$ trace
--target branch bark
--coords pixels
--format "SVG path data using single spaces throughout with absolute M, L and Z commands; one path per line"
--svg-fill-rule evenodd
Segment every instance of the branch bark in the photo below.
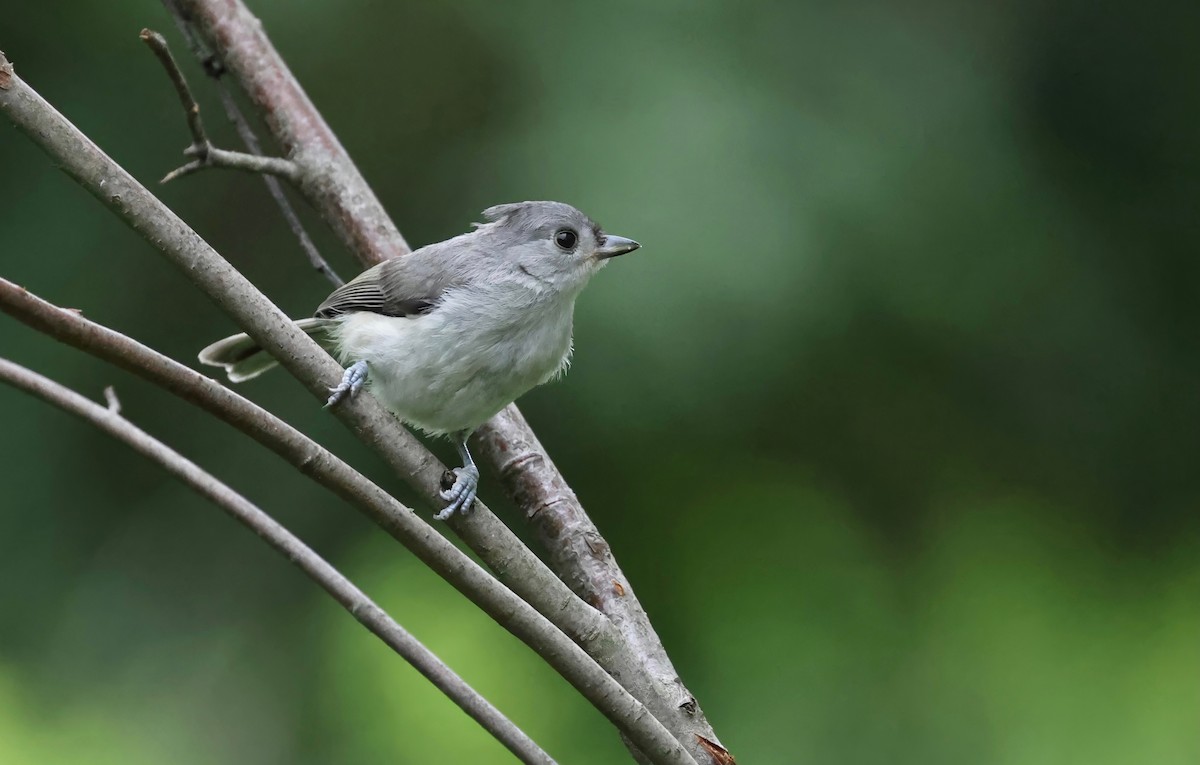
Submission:
M 734 760 L 721 744 L 699 705 L 679 677 L 647 615 L 602 536 L 516 406 L 511 405 L 485 425 L 475 440 L 482 456 L 501 476 L 508 493 L 532 522 L 556 572 L 580 595 L 611 619 L 655 686 L 656 704 L 642 697 L 698 759 L 723 765 Z M 365 267 L 409 250 L 407 245 L 348 155 L 271 43 L 261 23 L 240 0 L 164 0 L 169 10 L 198 31 L 220 62 L 206 61 L 208 71 L 232 72 L 266 120 L 269 130 L 300 167 L 302 180 L 298 188 L 321 213 Z M 377 238 L 357 235 L 364 223 L 386 221 Z
M 121 416 L 120 403 L 112 386 L 104 389 L 107 406 L 102 406 L 66 387 L 5 359 L 0 358 L 0 381 L 24 391 L 86 421 L 160 466 L 191 489 L 212 502 L 262 539 L 301 570 L 366 628 L 408 662 L 526 765 L 555 765 L 555 761 L 523 732 L 330 564 L 262 510 L 192 462 L 149 435 Z
M 719 747 L 715 739 L 707 736 L 712 730 L 696 701 L 684 685 L 627 578 L 620 569 L 609 546 L 516 407 L 511 405 L 485 425 L 474 439 L 492 459 L 507 493 L 525 512 L 526 520 L 533 526 L 542 545 L 550 553 L 550 565 L 577 594 L 605 614 L 641 660 L 642 665 L 669 694 L 673 704 L 673 715 L 690 721 L 696 735 Z
M 322 401 L 331 384 L 341 378 L 341 368 L 279 310 L 182 221 L 17 77 L 11 74 L 0 93 L 0 110 L 55 160 L 60 167 L 183 270 L 189 278 Z M 391 520 L 390 530 L 437 572 L 538 653 L 616 725 L 653 762 L 686 765 L 695 761 L 654 715 L 543 616 L 484 571 L 401 504 L 395 503 L 400 510 Z M 432 497 L 445 469 L 405 431 L 403 427 L 369 395 L 338 405 L 336 414 L 368 444 L 385 454 L 400 454 L 413 468 L 414 481 Z

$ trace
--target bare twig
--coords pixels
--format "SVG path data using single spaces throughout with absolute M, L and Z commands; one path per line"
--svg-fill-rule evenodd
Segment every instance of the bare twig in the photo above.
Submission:
M 183 152 L 186 156 L 196 157 L 192 161 L 170 172 L 159 181 L 164 184 L 206 168 L 223 168 L 240 170 L 252 173 L 273 175 L 293 183 L 299 183 L 300 175 L 297 166 L 290 160 L 219 149 L 209 144 L 190 147 Z
M 408 245 L 331 130 L 270 43 L 261 25 L 240 2 L 233 0 L 200 3 L 189 0 L 163 0 L 168 9 L 201 34 L 210 61 L 220 61 L 219 69 L 233 71 L 252 102 L 264 113 L 268 130 L 287 156 L 299 165 L 306 181 L 301 190 L 347 247 L 368 265 L 410 251 Z
M 720 749 L 719 740 L 698 703 L 679 678 L 649 620 L 599 532 L 514 404 L 487 424 L 477 440 L 482 456 L 502 474 L 508 493 L 534 523 L 556 571 L 578 593 L 610 617 L 636 652 L 663 705 L 650 707 L 699 760 L 717 762 L 711 747 L 698 743 L 702 739 Z M 202 36 L 196 47 L 210 52 L 204 60 L 220 59 L 222 71 L 231 71 L 264 117 L 269 130 L 300 167 L 306 182 L 299 188 L 366 267 L 409 248 L 348 155 L 272 45 L 261 24 L 240 0 L 163 0 L 170 11 Z M 516 460 L 510 447 L 516 447 L 524 459 Z
M 299 183 L 301 179 L 299 168 L 291 160 L 219 149 L 212 144 L 204 128 L 199 106 L 190 90 L 185 77 L 173 57 L 166 41 L 160 34 L 148 29 L 143 29 L 140 35 L 161 62 L 173 84 L 186 114 L 188 126 L 193 138 L 193 144 L 183 152 L 193 160 L 167 174 L 159 183 L 165 183 L 203 169 L 212 167 L 235 169 L 255 173 L 277 176 L 294 183 Z
M 386 496 L 384 491 L 334 455 L 290 425 L 234 391 L 132 339 L 69 310 L 51 304 L 12 282 L 0 278 L 0 310 L 38 331 L 135 374 L 187 400 L 245 433 L 333 492 L 363 510 L 386 529 L 393 530 L 398 523 L 393 517 L 401 511 L 390 502 L 380 504 L 376 498 Z M 529 552 L 502 523 L 496 520 L 480 524 L 484 532 L 492 532 L 486 557 L 496 561 L 498 552 L 507 576 L 514 576 L 531 588 L 532 604 L 590 652 L 620 639 L 601 614 L 572 595 L 569 589 Z M 495 518 L 484 506 L 470 516 L 485 515 Z
M 405 511 L 374 483 L 290 425 L 234 391 L 124 335 L 88 319 L 74 311 L 53 305 L 12 282 L 0 278 L 0 310 L 42 333 L 146 379 L 216 416 L 262 444 L 318 483 L 354 505 L 395 536 L 402 523 L 395 518 Z M 523 583 L 531 597 L 526 600 L 591 653 L 602 653 L 602 647 L 620 642 L 620 637 L 600 613 L 583 603 L 482 504 L 470 517 L 473 531 L 468 537 L 488 540 L 483 556 L 505 572 L 502 581 L 510 577 Z
M 330 385 L 341 377 L 341 368 L 180 219 L 43 100 L 16 75 L 9 90 L 0 92 L 0 109 L 72 177 L 169 258 L 318 398 L 323 400 Z M 695 761 L 653 714 L 539 613 L 490 576 L 399 503 L 401 510 L 394 519 L 397 534 L 431 567 L 513 633 L 528 644 L 627 735 L 652 762 L 685 765 Z M 413 452 L 414 482 L 427 485 L 431 476 L 445 469 L 409 436 L 410 444 L 396 444 L 397 433 L 407 435 L 397 421 L 370 396 L 361 396 L 336 407 L 337 416 L 357 430 L 364 441 L 385 453 L 407 450 Z
M 249 122 L 242 113 L 225 82 L 220 79 L 226 70 L 218 58 L 207 47 L 188 22 L 184 21 L 174 0 L 164 0 L 164 5 L 168 8 L 192 51 L 200 61 L 204 70 L 215 82 L 223 109 L 250 154 L 263 156 L 262 147 Z M 336 288 L 345 283 L 323 258 L 305 229 L 293 206 L 286 196 L 278 179 L 271 175 L 263 174 L 262 178 L 290 228 L 308 257 L 310 265 L 329 280 Z
M 281 183 L 273 176 L 264 174 L 262 178 L 285 220 L 307 256 L 311 266 L 329 280 L 335 288 L 344 284 L 344 280 L 338 275 L 321 255 L 305 229 L 297 213 L 285 194 Z M 248 121 L 242 113 L 225 83 L 217 79 L 216 84 L 221 102 L 227 118 L 233 123 L 241 139 L 251 154 L 262 155 L 261 145 Z
M 300 569 L 348 611 L 364 626 L 409 663 L 523 762 L 529 765 L 554 765 L 554 761 L 523 732 L 330 564 L 262 510 L 184 457 L 149 435 L 122 417 L 115 391 L 111 386 L 105 388 L 106 408 L 65 387 L 8 360 L 0 358 L 0 380 L 40 398 L 82 419 L 156 463 L 191 489 L 211 501 L 258 536 Z
M 166 41 L 161 34 L 149 29 L 143 29 L 139 35 L 159 60 L 171 81 L 183 106 L 191 134 L 195 145 L 210 145 L 200 114 L 200 108 L 187 83 L 186 79 L 170 51 Z

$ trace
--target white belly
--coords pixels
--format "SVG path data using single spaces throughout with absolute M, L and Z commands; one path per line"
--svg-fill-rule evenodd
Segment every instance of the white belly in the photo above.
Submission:
M 364 359 L 368 365 L 368 386 L 372 393 L 401 419 L 428 432 L 438 434 L 474 429 L 528 390 L 552 378 L 565 367 L 570 357 L 573 296 L 547 304 L 531 305 L 497 314 L 494 306 L 513 303 L 484 298 L 473 300 L 452 292 L 431 314 L 400 318 L 362 312 L 340 317 L 336 335 L 336 354 L 344 366 Z

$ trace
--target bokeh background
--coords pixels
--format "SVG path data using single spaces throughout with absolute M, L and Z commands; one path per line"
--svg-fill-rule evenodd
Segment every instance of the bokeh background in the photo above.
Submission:
M 457 235 L 494 202 L 542 198 L 568 200 L 645 248 L 602 273 L 580 300 L 571 374 L 523 398 L 524 410 L 610 541 L 678 665 L 726 744 L 745 763 L 1194 763 L 1200 760 L 1200 258 L 1199 4 L 1179 2 L 822 3 L 614 2 L 513 3 L 253 0 L 271 36 L 413 244 Z M 299 574 L 234 523 L 86 425 L 7 388 L 0 395 L 0 761 L 8 763 L 505 763 L 508 755 Z M 241 490 L 315 545 L 566 764 L 625 762 L 625 752 L 605 722 L 549 670 L 365 520 L 233 431 L 144 384 L 0 316 L 0 353 L 93 395 L 115 383 L 128 416 Z M 17 131 L 0 137 L 0 274 L 185 361 L 234 326 L 137 237 L 61 174 Z M 136 34 L 145 25 L 168 32 L 200 96 L 216 138 L 235 145 L 215 98 L 162 9 L 152 1 L 6 3 L 0 44 L 28 81 L 146 184 L 178 164 L 188 136 L 173 91 Z M 303 317 L 326 295 L 258 179 L 214 170 L 162 188 L 162 198 L 288 311 Z M 247 384 L 244 390 L 412 501 L 403 487 L 285 374 Z M 357 269 L 309 209 L 302 210 L 326 256 L 346 276 Z M 520 525 L 488 482 L 483 495 Z

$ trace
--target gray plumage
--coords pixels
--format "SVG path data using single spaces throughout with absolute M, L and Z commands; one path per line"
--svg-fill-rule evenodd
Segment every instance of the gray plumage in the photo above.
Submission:
M 585 285 L 612 257 L 637 249 L 637 242 L 606 234 L 591 219 L 572 206 L 556 202 L 527 202 L 490 207 L 474 231 L 378 264 L 331 293 L 311 318 L 296 323 L 348 367 L 343 384 L 334 389 L 330 405 L 368 382 L 373 395 L 406 422 L 434 434 L 456 434 L 465 465 L 457 470 L 460 481 L 446 495 L 450 505 L 440 518 L 471 505 L 478 474 L 465 447 L 466 436 L 518 396 L 562 372 L 570 358 L 574 301 Z M 224 367 L 233 383 L 250 379 L 273 367 L 275 362 L 244 334 L 213 343 L 199 354 L 201 363 Z

